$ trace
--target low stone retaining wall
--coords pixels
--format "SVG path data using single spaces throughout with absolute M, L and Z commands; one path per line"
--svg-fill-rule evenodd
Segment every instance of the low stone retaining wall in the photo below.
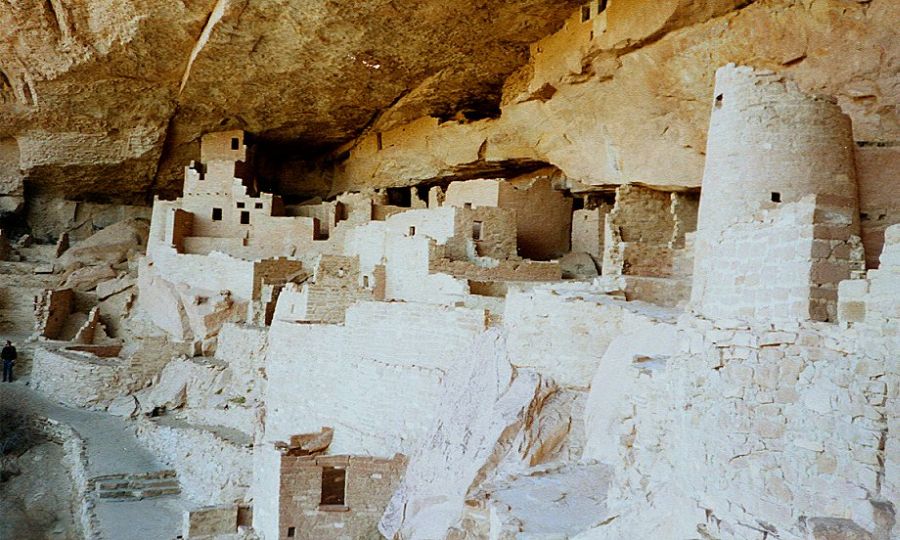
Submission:
M 183 494 L 194 503 L 200 505 L 218 505 L 240 503 L 244 501 L 252 481 L 253 451 L 249 440 L 230 440 L 210 427 L 196 426 L 170 418 L 151 419 L 140 417 L 137 421 L 137 439 L 164 463 L 176 470 Z
M 76 525 L 79 529 L 80 536 L 88 540 L 101 540 L 93 499 L 89 495 L 88 465 L 85 444 L 79 433 L 72 428 L 49 418 L 31 415 L 29 419 L 30 426 L 49 440 L 62 446 L 64 453 L 64 462 L 73 484 L 76 510 Z
M 101 358 L 88 354 L 72 352 L 61 349 L 53 350 L 39 347 L 35 352 L 31 378 L 33 387 L 43 394 L 67 406 L 82 408 L 103 408 L 119 394 L 122 388 L 123 361 L 116 359 Z

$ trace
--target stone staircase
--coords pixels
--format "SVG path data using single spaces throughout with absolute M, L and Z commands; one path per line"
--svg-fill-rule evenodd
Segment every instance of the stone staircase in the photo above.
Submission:
M 93 494 L 97 498 L 107 500 L 139 500 L 143 499 L 176 495 L 182 493 L 175 470 L 162 470 L 157 472 L 106 475 L 93 478 L 88 481 L 88 492 Z

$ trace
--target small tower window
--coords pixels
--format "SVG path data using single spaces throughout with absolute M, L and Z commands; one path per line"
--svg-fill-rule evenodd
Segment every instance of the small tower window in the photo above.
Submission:
M 242 211 L 240 215 L 240 223 L 244 225 L 250 224 L 250 215 L 249 211 Z
M 414 226 L 410 226 L 408 230 L 408 236 L 415 236 L 416 232 L 416 228 Z
M 295 537 L 296 531 L 295 527 L 288 527 L 287 532 L 287 537 L 291 538 Z
M 781 196 L 780 192 L 771 192 L 771 201 L 776 203 L 780 203 L 782 199 L 781 200 Z
M 383 149 L 383 136 L 381 132 L 377 132 L 379 133 L 376 133 L 376 138 L 377 150 L 380 150 L 379 151 Z
M 723 102 L 723 94 L 718 94 L 715 98 L 715 108 L 719 110 L 722 106 Z
M 606 9 L 607 5 L 607 0 L 599 0 L 598 3 L 598 14 L 602 12 Z
M 363 277 L 363 287 L 365 288 L 369 288 L 369 276 L 365 275 Z
M 237 208 L 242 209 L 240 208 L 245 208 L 245 203 L 243 202 L 237 202 L 236 205 Z
M 213 208 L 212 211 L 212 220 L 215 221 L 221 221 L 222 219 L 222 209 L 220 208 Z
M 472 208 L 472 204 L 471 202 L 468 202 L 464 203 L 464 208 L 466 209 L 470 209 Z
M 231 149 L 234 150 L 239 150 L 240 146 L 240 142 L 239 138 L 232 138 L 231 141 Z
M 263 203 L 261 203 L 257 202 L 256 204 L 255 202 L 255 209 L 262 209 L 263 207 Z
M 582 6 L 581 11 L 581 18 L 582 22 L 585 22 L 591 19 L 591 6 L 589 5 L 585 5 L 587 6 Z
M 322 484 L 320 505 L 328 505 L 345 506 L 345 494 L 346 470 L 342 468 L 330 467 L 325 466 L 322 470 Z

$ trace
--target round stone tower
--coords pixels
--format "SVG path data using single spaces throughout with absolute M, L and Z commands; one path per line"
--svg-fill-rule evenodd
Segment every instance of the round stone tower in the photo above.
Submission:
M 834 102 L 805 94 L 793 83 L 772 72 L 729 64 L 717 71 L 696 237 L 695 268 L 692 302 L 694 309 L 708 316 L 748 318 L 811 318 L 826 321 L 833 313 L 837 281 L 848 278 L 853 256 L 846 249 L 832 250 L 839 243 L 854 243 L 858 230 L 858 206 L 851 121 Z

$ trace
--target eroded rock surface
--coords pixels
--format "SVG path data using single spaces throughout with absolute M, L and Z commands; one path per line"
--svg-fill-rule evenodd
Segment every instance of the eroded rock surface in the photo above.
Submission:
M 495 109 L 503 79 L 525 62 L 529 43 L 558 27 L 576 3 L 521 0 L 499 4 L 484 2 L 325 2 L 226 0 L 193 0 L 172 5 L 164 2 L 110 2 L 95 0 L 75 4 L 56 2 L 6 4 L 0 10 L 0 164 L 3 208 L 15 206 L 23 176 L 44 189 L 75 195 L 90 195 L 123 199 L 179 185 L 184 159 L 196 156 L 199 134 L 223 127 L 241 127 L 276 142 L 292 142 L 301 150 L 346 141 L 392 104 L 401 100 L 409 118 L 425 114 L 447 114 L 462 109 Z

